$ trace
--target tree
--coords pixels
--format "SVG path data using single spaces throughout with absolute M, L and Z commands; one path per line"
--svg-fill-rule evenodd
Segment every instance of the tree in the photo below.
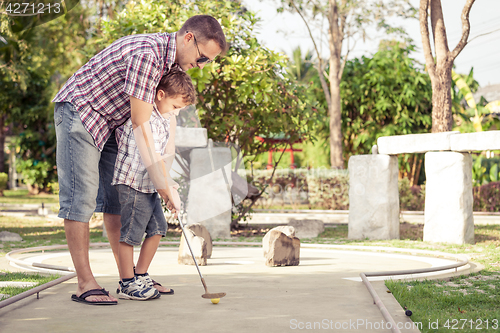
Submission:
M 488 102 L 481 96 L 478 102 L 476 101 L 472 93 L 476 91 L 479 85 L 473 78 L 473 69 L 471 69 L 469 75 L 465 76 L 452 71 L 452 110 L 455 116 L 455 122 L 459 130 L 463 132 L 470 132 L 474 131 L 478 132 L 489 129 L 491 127 L 496 123 L 498 126 L 498 119 L 494 112 L 495 107 L 500 104 L 500 100 Z
M 4 124 L 9 126 L 11 134 L 18 135 L 14 141 L 18 145 L 20 158 L 17 165 L 18 172 L 22 174 L 33 194 L 45 189 L 49 183 L 57 179 L 57 171 L 55 165 L 55 133 L 53 125 L 53 106 L 51 100 L 64 81 L 60 79 L 67 76 L 83 64 L 84 58 L 80 51 L 87 41 L 85 37 L 88 26 L 88 11 L 77 5 L 64 15 L 51 20 L 40 22 L 23 20 L 30 17 L 14 17 L 0 16 L 1 24 L 0 35 L 5 41 L 0 50 L 0 80 L 2 88 L 0 94 L 0 161 L 3 161 Z
M 470 33 L 469 13 L 475 0 L 467 0 L 462 11 L 461 17 L 462 23 L 462 35 L 460 40 L 452 51 L 449 50 L 446 31 L 441 3 L 441 0 L 420 0 L 420 14 L 419 18 L 424 54 L 428 72 L 431 79 L 433 93 L 432 100 L 433 111 L 432 114 L 432 133 L 439 132 L 450 131 L 453 125 L 452 110 L 451 85 L 452 79 L 452 68 L 455 59 L 466 45 Z M 429 34 L 429 17 L 428 12 L 430 12 L 430 22 L 434 44 L 434 56 L 431 48 Z
M 405 46 L 398 43 L 381 43 L 381 49 L 370 58 L 365 56 L 347 61 L 344 70 L 344 79 L 341 84 L 342 110 L 342 129 L 344 144 L 344 156 L 347 160 L 350 155 L 369 154 L 378 137 L 385 136 L 410 134 L 428 132 L 431 126 L 431 101 L 432 91 L 429 77 L 418 63 L 408 55 L 414 50 L 414 46 Z M 410 179 L 410 185 L 417 184 L 422 158 L 417 155 L 406 155 L 400 157 L 400 174 Z
M 100 50 L 115 40 L 126 35 L 140 33 L 171 32 L 178 31 L 183 23 L 191 16 L 201 13 L 211 15 L 218 19 L 231 46 L 226 56 L 218 58 L 213 62 L 202 69 L 197 68 L 191 69 L 189 73 L 199 93 L 197 107 L 202 126 L 207 128 L 208 136 L 216 142 L 224 142 L 241 147 L 241 157 L 251 161 L 260 154 L 273 148 L 272 143 L 255 140 L 255 136 L 271 137 L 284 134 L 291 143 L 309 138 L 317 122 L 314 114 L 321 106 L 307 93 L 308 87 L 296 84 L 286 76 L 287 58 L 283 55 L 268 49 L 259 44 L 253 31 L 258 20 L 253 13 L 240 6 L 239 1 L 221 0 L 214 1 L 202 0 L 178 0 L 166 2 L 159 0 L 144 0 L 139 3 L 129 2 L 123 11 L 116 14 L 113 20 L 103 21 L 100 35 L 94 50 Z M 246 214 L 257 198 L 247 204 L 233 221 L 233 226 Z
M 405 17 L 410 17 L 415 14 L 415 10 L 410 4 L 408 0 L 394 0 L 387 4 L 381 1 L 373 2 L 367 2 L 359 0 L 316 0 L 312 1 L 298 0 L 281 0 L 283 7 L 278 10 L 286 9 L 298 12 L 307 27 L 310 36 L 314 44 L 317 57 L 316 66 L 328 106 L 329 113 L 330 145 L 330 160 L 332 168 L 344 168 L 342 141 L 341 94 L 340 87 L 343 71 L 350 49 L 349 41 L 355 36 L 365 39 L 367 35 L 366 30 L 369 26 L 375 25 L 389 33 L 405 34 L 402 29 L 392 27 L 387 23 L 386 18 L 395 14 Z M 311 26 L 317 19 L 321 20 L 327 18 L 328 24 L 327 34 L 328 38 L 328 47 L 330 55 L 327 61 L 323 61 L 320 50 L 321 41 L 317 41 L 312 32 Z M 348 40 L 347 51 L 343 56 L 342 49 L 344 45 L 344 40 Z
M 300 47 L 298 47 L 293 50 L 293 54 L 287 71 L 291 79 L 303 84 L 308 84 L 312 78 L 315 74 L 315 71 L 313 61 L 312 62 L 313 55 L 310 50 L 307 50 L 305 55 L 302 57 L 302 52 Z

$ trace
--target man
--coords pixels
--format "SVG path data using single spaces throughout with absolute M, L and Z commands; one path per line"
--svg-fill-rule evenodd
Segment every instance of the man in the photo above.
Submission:
M 142 160 L 159 194 L 171 209 L 178 213 L 180 206 L 178 198 L 172 197 L 166 176 L 162 172 L 164 163 L 151 153 L 150 147 L 154 145 L 154 138 L 150 130 L 149 120 L 152 113 L 156 86 L 172 67 L 177 66 L 184 71 L 194 67 L 202 68 L 219 54 L 227 52 L 227 44 L 221 26 L 213 17 L 206 15 L 196 15 L 187 20 L 177 33 L 162 33 L 127 36 L 116 41 L 91 59 L 69 79 L 53 100 L 56 104 L 54 113 L 57 141 L 57 162 L 60 190 L 60 207 L 59 217 L 63 218 L 68 246 L 77 274 L 78 284 L 75 296 L 89 304 L 111 305 L 117 303 L 116 299 L 99 286 L 92 273 L 89 263 L 89 221 L 94 211 L 103 213 L 105 226 L 117 265 L 120 230 L 120 205 L 117 192 L 111 184 L 117 149 L 114 130 L 130 117 Z

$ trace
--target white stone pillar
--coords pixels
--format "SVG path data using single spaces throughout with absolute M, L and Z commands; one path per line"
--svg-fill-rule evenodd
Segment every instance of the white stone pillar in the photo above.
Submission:
M 231 194 L 230 189 L 232 185 L 231 174 L 231 149 L 224 147 L 212 147 L 210 143 L 207 148 L 197 148 L 192 150 L 190 154 L 190 180 L 187 207 L 187 224 L 200 223 L 206 227 L 213 239 L 218 238 L 230 238 L 231 211 L 232 207 Z
M 398 167 L 397 156 L 375 154 L 377 155 L 361 155 L 351 156 L 348 165 L 350 182 L 349 197 L 349 212 L 348 235 L 348 239 L 399 239 L 399 203 L 398 180 Z
M 425 190 L 425 220 L 423 240 L 431 242 L 441 242 L 457 244 L 474 243 L 473 199 L 472 188 L 472 158 L 469 153 L 447 152 L 427 152 L 425 156 L 426 185 Z

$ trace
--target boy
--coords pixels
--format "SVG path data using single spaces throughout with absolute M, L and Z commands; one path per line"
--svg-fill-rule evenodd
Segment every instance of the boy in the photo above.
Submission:
M 135 139 L 132 122 L 130 119 L 116 131 L 118 146 L 118 154 L 116 160 L 112 185 L 117 189 L 121 206 L 121 234 L 119 242 L 119 266 L 120 280 L 117 292 L 120 298 L 138 300 L 154 299 L 160 297 L 160 293 L 154 286 L 155 282 L 149 277 L 147 271 L 157 249 L 161 238 L 166 235 L 167 223 L 162 210 L 160 198 L 141 158 Z M 152 152 L 160 163 L 164 173 L 168 175 L 171 166 L 175 155 L 175 145 L 174 141 L 176 122 L 176 116 L 181 108 L 196 102 L 196 93 L 190 78 L 186 73 L 180 70 L 172 69 L 167 75 L 163 77 L 157 87 L 153 112 L 150 119 L 151 131 L 156 139 Z M 179 207 L 180 201 L 177 191 L 178 186 L 170 179 L 169 186 L 172 197 L 177 201 L 173 203 L 167 202 L 167 208 Z M 147 237 L 142 245 L 140 255 L 134 270 L 133 253 L 133 247 L 140 245 L 145 231 Z M 173 290 L 170 290 L 164 294 L 173 294 Z

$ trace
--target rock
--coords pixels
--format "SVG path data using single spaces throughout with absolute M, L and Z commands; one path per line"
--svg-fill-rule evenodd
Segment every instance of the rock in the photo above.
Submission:
M 1 233 L 0 231 L 0 241 L 5 241 L 16 242 L 21 241 L 23 240 L 21 236 L 19 234 L 6 231 L 2 231 Z
M 282 232 L 287 236 L 292 237 L 296 236 L 295 235 L 295 230 L 293 226 L 279 226 L 272 229 L 268 232 L 266 234 L 263 239 L 263 244 L 264 256 L 266 257 L 270 250 L 270 243 L 271 245 L 270 239 L 271 233 L 269 232 L 274 230 Z
M 207 258 L 211 258 L 212 250 L 212 240 L 211 236 L 206 227 L 199 223 L 189 225 L 184 227 L 192 231 L 195 235 L 195 236 L 202 237 L 205 241 L 207 245 Z
M 422 240 L 432 242 L 441 242 L 457 244 L 474 243 L 473 199 L 472 188 L 472 157 L 469 153 L 447 152 L 430 152 L 425 154 L 426 187 L 425 192 L 425 221 Z
M 300 255 L 300 240 L 294 236 L 288 236 L 277 227 L 269 231 L 266 235 L 263 240 L 264 255 L 266 259 L 266 266 L 295 266 L 299 265 Z
M 295 230 L 295 236 L 300 239 L 305 238 L 313 238 L 317 237 L 320 233 L 324 232 L 324 225 L 323 221 L 319 220 L 298 220 L 292 219 L 289 221 L 289 225 L 293 226 Z
M 193 231 L 185 227 L 185 231 L 189 240 L 189 243 L 199 266 L 203 266 L 207 265 L 207 244 L 203 238 L 195 235 Z M 184 233 L 181 238 L 179 249 L 178 258 L 178 263 L 188 265 L 195 265 L 186 241 Z
M 348 239 L 399 239 L 399 202 L 398 179 L 398 165 L 397 156 L 393 156 L 379 154 L 375 155 L 363 155 L 351 156 L 348 164 L 350 184 L 349 193 L 350 208 L 349 212 L 348 235 Z
M 418 153 L 432 151 L 442 151 L 451 149 L 450 138 L 460 133 L 457 130 L 452 132 L 431 133 L 419 134 L 413 134 L 381 137 L 377 139 L 378 153 L 383 154 L 393 155 L 405 153 Z

